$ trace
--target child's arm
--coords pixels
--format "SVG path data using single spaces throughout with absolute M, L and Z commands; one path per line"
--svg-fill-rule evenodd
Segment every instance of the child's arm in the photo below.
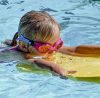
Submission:
M 85 54 L 100 54 L 100 46 L 98 45 L 79 45 L 81 46 L 77 46 L 75 50 L 76 53 Z
M 51 70 L 57 73 L 62 76 L 67 76 L 67 75 L 76 73 L 77 72 L 73 70 L 69 71 L 65 70 L 62 68 L 57 64 L 51 61 L 48 61 L 44 59 L 30 59 L 27 61 L 32 62 L 33 62 L 40 66 L 49 67 L 47 68 L 53 69 Z
M 51 70 L 63 76 L 67 76 L 68 74 L 72 74 L 76 72 L 76 71 L 73 70 L 69 71 L 66 70 L 62 68 L 57 64 L 51 61 L 49 61 L 45 59 L 43 59 L 41 58 L 42 56 L 36 56 L 38 58 L 35 58 L 33 59 L 33 55 L 35 57 L 35 56 L 35 55 L 31 53 L 32 54 L 28 53 L 30 54 L 26 54 L 24 55 L 26 59 L 30 62 L 35 63 L 40 66 L 47 67 L 51 69 L 53 69 Z M 38 57 L 39 57 L 40 57 L 39 59 Z
M 64 70 L 58 66 L 59 65 L 52 62 L 53 61 L 48 61 L 44 59 L 40 58 L 37 58 L 33 59 L 34 54 L 25 54 L 25 58 L 28 59 L 29 62 L 33 62 L 37 64 L 38 65 L 48 67 L 54 71 L 60 74 L 61 75 L 66 76 L 67 75 L 67 71 Z M 41 55 L 40 57 L 42 57 Z M 36 55 L 36 57 L 37 57 L 37 56 Z
M 100 46 L 98 45 L 81 45 L 79 46 L 71 47 L 67 47 L 65 46 L 60 49 L 59 52 L 66 54 L 75 55 L 81 56 L 92 55 L 90 56 L 95 55 L 100 55 Z

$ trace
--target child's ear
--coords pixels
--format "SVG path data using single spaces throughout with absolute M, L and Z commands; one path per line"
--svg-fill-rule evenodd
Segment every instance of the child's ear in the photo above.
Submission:
M 18 32 L 16 33 L 15 34 L 12 40 L 11 45 L 11 46 L 15 46 L 17 44 L 16 40 L 18 37 Z

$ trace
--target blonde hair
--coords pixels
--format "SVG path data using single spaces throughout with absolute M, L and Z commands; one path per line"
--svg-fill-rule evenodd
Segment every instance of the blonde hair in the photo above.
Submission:
M 51 17 L 48 13 L 39 11 L 29 11 L 31 12 L 27 12 L 20 20 L 18 31 L 18 36 L 22 35 L 21 34 L 25 37 L 30 40 L 35 41 L 48 42 L 46 41 L 50 40 L 51 37 L 57 34 L 59 34 L 59 30 L 60 31 L 58 23 L 52 18 L 54 17 Z

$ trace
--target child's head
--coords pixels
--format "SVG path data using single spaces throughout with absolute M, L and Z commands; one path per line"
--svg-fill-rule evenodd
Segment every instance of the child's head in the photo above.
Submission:
M 60 31 L 59 26 L 55 20 L 47 13 L 45 12 L 35 11 L 31 11 L 27 13 L 21 18 L 19 25 L 18 32 L 18 40 L 17 38 L 19 46 L 19 47 L 24 48 L 28 48 L 29 53 L 30 52 L 33 52 L 34 51 L 33 47 L 35 43 L 36 45 L 37 48 L 40 44 L 43 45 L 41 44 L 47 43 L 51 45 L 54 45 L 55 42 L 57 42 L 56 44 L 60 42 L 61 42 L 60 37 Z M 43 46 L 42 50 L 44 48 Z M 39 44 L 37 43 L 40 42 Z M 46 45 L 48 44 L 44 44 Z M 45 48 L 47 48 L 46 46 Z M 49 46 L 48 48 L 50 48 Z M 25 50 L 26 52 L 26 49 Z

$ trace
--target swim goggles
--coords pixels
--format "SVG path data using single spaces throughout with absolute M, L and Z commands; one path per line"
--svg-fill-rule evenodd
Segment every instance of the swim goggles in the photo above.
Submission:
M 29 45 L 30 45 L 37 49 L 39 52 L 44 53 L 49 52 L 56 51 L 60 48 L 62 47 L 63 43 L 64 42 L 60 39 L 59 39 L 52 45 L 49 43 L 42 42 L 36 41 L 32 41 L 26 38 L 22 35 L 21 35 L 15 40 L 20 41 L 21 41 L 28 44 Z

